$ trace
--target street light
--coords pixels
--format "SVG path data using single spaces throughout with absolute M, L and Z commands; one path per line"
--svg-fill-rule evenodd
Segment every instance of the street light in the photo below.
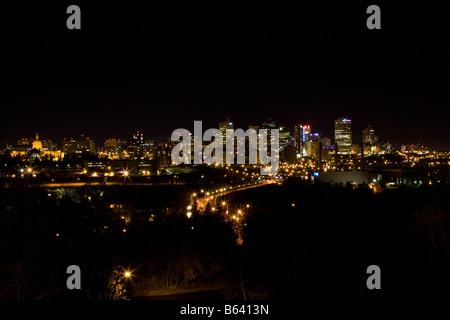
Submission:
M 130 271 L 126 271 L 124 274 L 125 277 L 127 278 L 131 277 L 131 272 Z

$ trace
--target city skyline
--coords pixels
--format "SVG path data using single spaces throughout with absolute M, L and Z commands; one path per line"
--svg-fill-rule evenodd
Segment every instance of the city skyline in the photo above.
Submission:
M 264 122 L 272 119 L 277 128 L 281 127 L 290 134 L 291 139 L 294 139 L 295 131 L 295 127 L 299 125 L 308 126 L 308 133 L 312 131 L 319 133 L 322 138 L 330 139 L 334 144 L 337 143 L 335 135 L 335 126 L 337 121 L 343 118 L 348 119 L 351 125 L 351 131 L 350 144 L 359 145 L 364 142 L 364 135 L 368 133 L 366 131 L 369 127 L 373 133 L 375 132 L 377 138 L 377 142 L 388 142 L 394 145 L 398 148 L 402 146 L 415 145 L 419 144 L 436 151 L 447 151 L 449 150 L 435 149 L 422 141 L 414 141 L 410 143 L 401 142 L 397 143 L 395 137 L 387 137 L 373 126 L 369 124 L 364 126 L 362 130 L 355 130 L 353 126 L 355 124 L 351 117 L 337 117 L 330 126 L 332 130 L 328 129 L 323 131 L 318 128 L 313 126 L 308 122 L 299 122 L 292 126 L 286 126 L 284 122 L 279 122 L 270 117 L 258 123 L 254 123 L 243 126 L 238 125 L 229 117 L 224 117 L 222 121 L 218 122 L 216 126 L 211 126 L 211 128 L 215 128 L 223 131 L 220 125 L 232 121 L 231 125 L 226 127 L 237 129 L 237 128 L 246 129 L 256 126 L 263 127 Z M 141 143 L 151 141 L 156 144 L 169 142 L 171 134 L 176 128 L 166 134 L 167 138 L 159 140 L 155 137 L 163 137 L 163 134 L 157 135 L 150 135 L 144 130 L 129 131 L 125 136 L 110 135 L 104 140 L 81 133 L 70 137 L 64 137 L 59 140 L 51 137 L 45 137 L 44 141 L 48 141 L 60 146 L 67 140 L 68 141 L 82 137 L 93 140 L 98 150 L 101 150 L 109 140 L 116 140 L 126 144 L 129 143 L 130 136 L 137 134 L 145 135 L 145 139 Z M 33 137 L 23 137 L 23 136 L 3 144 L 5 152 L 8 146 L 15 145 L 20 141 L 33 141 Z M 182 128 L 193 132 L 193 129 L 189 125 Z M 291 140 L 290 145 L 295 146 L 294 140 Z M 41 134 L 37 130 L 33 135 Z M 323 132 L 330 132 L 329 135 L 323 134 Z M 223 132 L 221 133 L 225 136 Z
M 83 27 L 79 32 L 68 30 L 65 24 L 65 7 L 51 7 L 40 4 L 27 10 L 12 8 L 2 22 L 8 27 L 14 26 L 15 34 L 4 34 L 4 50 L 1 54 L 5 62 L 2 74 L 7 81 L 1 96 L 4 122 L 0 129 L 0 143 L 14 140 L 21 136 L 33 136 L 37 130 L 44 136 L 60 140 L 84 133 L 102 142 L 112 136 L 124 137 L 131 132 L 141 130 L 158 140 L 165 140 L 173 130 L 200 119 L 209 127 L 215 127 L 218 119 L 228 116 L 240 127 L 260 122 L 269 116 L 291 127 L 299 122 L 308 123 L 328 137 L 333 136 L 332 121 L 345 114 L 353 120 L 355 133 L 370 124 L 386 137 L 392 137 L 393 142 L 409 144 L 420 141 L 435 149 L 450 150 L 448 123 L 448 89 L 449 51 L 445 45 L 446 29 L 439 19 L 422 20 L 421 28 L 403 24 L 404 13 L 395 21 L 389 18 L 390 6 L 386 7 L 385 21 L 390 26 L 375 33 L 367 30 L 364 20 L 355 20 L 356 10 L 362 10 L 361 18 L 365 18 L 365 8 L 344 6 L 303 9 L 301 16 L 288 12 L 265 19 L 245 14 L 234 16 L 231 22 L 225 11 L 212 11 L 210 17 L 197 14 L 185 16 L 184 12 L 157 10 L 148 13 L 126 7 L 97 8 L 84 4 L 83 9 Z M 107 16 L 122 16 L 115 28 L 108 24 Z M 418 8 L 409 8 L 411 16 L 425 11 Z

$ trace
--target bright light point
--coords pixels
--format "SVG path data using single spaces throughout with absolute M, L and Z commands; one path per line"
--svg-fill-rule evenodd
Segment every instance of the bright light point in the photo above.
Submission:
M 190 218 L 192 214 L 191 212 L 187 212 L 187 217 Z
M 124 176 L 128 176 L 129 172 L 128 171 L 124 171 Z
M 186 207 L 188 208 L 186 209 L 191 210 L 192 208 L 192 206 L 190 205 Z
M 131 276 L 131 272 L 126 272 L 124 273 L 125 277 L 130 277 Z
M 294 207 L 295 207 L 295 203 L 292 203 L 291 206 Z
M 30 168 L 27 169 L 28 172 L 32 172 L 32 169 Z
M 248 208 L 251 206 L 248 204 L 245 206 Z
M 197 194 L 195 193 L 193 193 L 193 195 L 195 198 Z
M 222 205 L 226 205 L 226 202 L 222 202 Z
M 242 211 L 240 210 L 238 210 L 239 215 Z

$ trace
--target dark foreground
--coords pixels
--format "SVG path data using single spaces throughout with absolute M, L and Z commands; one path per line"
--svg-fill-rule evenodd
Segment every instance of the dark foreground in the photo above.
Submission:
M 259 299 L 395 299 L 449 297 L 450 277 L 450 258 L 449 190 L 444 188 L 398 189 L 374 195 L 371 191 L 287 183 L 232 193 L 223 198 L 231 215 L 241 209 L 246 212 L 238 222 L 225 214 L 225 207 L 212 211 L 208 205 L 205 212 L 194 211 L 190 220 L 185 216 L 191 190 L 185 186 L 134 187 L 130 186 L 101 186 L 47 190 L 43 188 L 2 188 L 0 195 L 0 281 L 0 300 L 53 300 L 70 299 L 93 300 L 130 299 L 146 300 L 171 299 Z M 379 265 L 382 273 L 382 290 L 368 290 L 366 286 L 368 265 Z M 81 290 L 67 290 L 68 265 L 78 265 L 81 269 Z M 132 272 L 130 277 L 123 277 L 126 271 Z

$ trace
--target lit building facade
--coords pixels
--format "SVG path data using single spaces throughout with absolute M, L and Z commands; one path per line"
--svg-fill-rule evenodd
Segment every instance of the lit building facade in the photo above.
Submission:
M 309 125 L 305 125 L 299 124 L 294 127 L 294 145 L 297 155 L 298 159 L 300 157 L 307 156 L 306 147 L 306 143 L 309 139 L 309 136 L 311 132 L 311 126 Z
M 62 143 L 62 150 L 65 154 L 69 155 L 82 156 L 91 156 L 96 154 L 95 145 L 94 141 L 82 135 L 77 139 L 70 138 L 72 139 L 64 139 Z
M 37 132 L 35 139 L 23 139 L 18 141 L 16 145 L 12 146 L 9 150 L 12 157 L 20 156 L 25 157 L 29 157 L 33 159 L 38 159 L 36 158 L 45 159 L 56 161 L 62 160 L 64 153 L 57 149 L 56 144 L 55 144 L 48 140 L 41 141 Z
M 351 152 L 352 142 L 352 137 L 351 120 L 345 117 L 343 118 L 336 119 L 334 123 L 335 141 L 337 148 L 337 154 L 348 154 Z
M 132 146 L 136 147 L 139 146 L 143 146 L 145 142 L 144 141 L 144 134 L 139 131 L 128 136 L 127 142 L 127 146 L 129 147 Z
M 376 136 L 375 134 L 375 130 L 370 126 L 369 126 L 363 130 L 362 133 L 362 141 L 365 146 L 373 146 L 377 144 L 378 140 L 377 134 Z

